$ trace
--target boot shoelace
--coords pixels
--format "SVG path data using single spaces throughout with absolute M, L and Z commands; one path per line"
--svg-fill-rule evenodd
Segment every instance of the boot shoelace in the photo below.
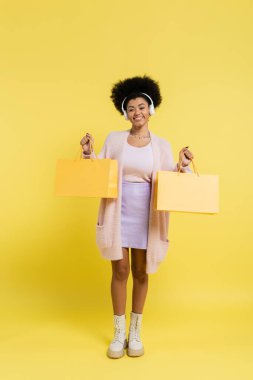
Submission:
M 135 324 L 131 324 L 130 327 L 130 335 L 132 341 L 133 339 L 137 341 L 141 342 L 140 335 L 140 323 L 139 325 L 137 321 L 136 322 Z
M 113 342 L 120 341 L 122 344 L 124 341 L 125 336 L 123 328 L 120 326 L 119 321 L 120 320 L 116 320 L 116 324 L 114 333 L 114 337 Z

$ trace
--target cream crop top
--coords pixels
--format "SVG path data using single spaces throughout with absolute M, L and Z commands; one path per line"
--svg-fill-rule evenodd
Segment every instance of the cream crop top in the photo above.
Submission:
M 153 169 L 153 153 L 152 149 L 151 142 L 147 145 L 143 147 L 135 147 L 131 145 L 127 142 L 125 150 L 123 166 L 123 180 L 131 182 L 151 182 L 152 173 Z

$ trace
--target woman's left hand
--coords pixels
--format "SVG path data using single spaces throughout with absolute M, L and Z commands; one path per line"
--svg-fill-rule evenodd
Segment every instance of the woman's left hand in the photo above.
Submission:
M 185 147 L 181 149 L 179 153 L 179 161 L 181 160 L 183 168 L 184 167 L 189 165 L 191 161 L 194 157 L 191 151 L 188 150 L 188 147 Z

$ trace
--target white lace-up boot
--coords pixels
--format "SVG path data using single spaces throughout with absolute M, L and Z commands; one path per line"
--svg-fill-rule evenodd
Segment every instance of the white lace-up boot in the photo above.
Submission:
M 114 338 L 111 342 L 107 351 L 107 355 L 111 358 L 119 358 L 123 356 L 124 356 L 124 350 L 127 346 L 126 331 L 126 315 L 124 314 L 120 316 L 114 314 Z
M 144 349 L 140 336 L 140 332 L 142 320 L 142 314 L 131 312 L 130 315 L 131 320 L 130 321 L 130 327 L 128 339 L 128 345 L 127 354 L 130 356 L 140 356 L 144 354 Z

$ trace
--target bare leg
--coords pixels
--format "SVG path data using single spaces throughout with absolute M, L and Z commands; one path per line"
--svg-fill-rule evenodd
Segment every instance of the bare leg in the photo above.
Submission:
M 114 315 L 120 315 L 118 316 L 125 314 L 126 305 L 127 289 L 127 282 L 130 271 L 129 256 L 129 248 L 122 248 L 123 255 L 123 259 L 117 260 L 111 260 L 112 268 L 111 292 Z
M 146 250 L 142 249 L 137 249 L 131 248 L 131 265 L 133 280 L 132 303 L 132 311 L 136 313 L 142 313 L 144 306 L 148 288 L 148 275 L 146 272 Z

